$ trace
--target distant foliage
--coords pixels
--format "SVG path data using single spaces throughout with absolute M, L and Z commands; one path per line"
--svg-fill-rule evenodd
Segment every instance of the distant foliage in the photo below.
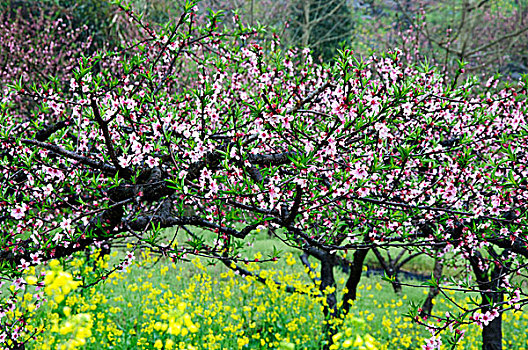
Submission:
M 80 42 L 79 38 L 85 33 L 86 27 L 80 27 L 74 28 L 68 16 L 59 17 L 42 10 L 36 11 L 21 7 L 14 10 L 5 10 L 0 16 L 0 53 L 1 61 L 0 79 L 7 81 L 11 79 L 22 79 L 25 83 L 33 81 L 47 80 L 51 77 L 66 75 L 77 65 L 76 60 L 81 52 L 89 47 L 92 39 L 87 38 L 85 42 Z
M 482 77 L 499 72 L 515 80 L 519 79 L 522 73 L 528 73 L 528 1 L 503 0 L 494 2 L 484 1 L 468 1 L 462 2 L 450 0 L 416 1 L 398 0 L 394 2 L 376 1 L 365 2 L 357 9 L 362 19 L 353 41 L 354 48 L 361 54 L 368 55 L 374 51 L 381 52 L 396 47 L 403 49 L 408 60 L 419 61 L 425 58 L 439 66 L 452 77 L 458 76 L 461 67 L 460 62 L 464 62 L 463 68 L 465 73 L 470 73 Z
M 349 44 L 352 34 L 352 30 L 354 26 L 354 17 L 351 12 L 347 1 L 339 0 L 333 0 L 329 1 L 321 0 L 299 0 L 297 1 L 292 1 L 291 13 L 288 19 L 291 23 L 289 27 L 289 34 L 294 46 L 308 47 L 312 49 L 314 57 L 327 62 L 335 56 L 341 43 Z
M 37 8 L 20 6 L 16 8 L 6 9 L 0 15 L 0 91 L 7 97 L 7 85 L 17 81 L 29 86 L 52 82 L 64 87 L 80 57 L 91 45 L 91 40 L 88 36 L 84 41 L 79 40 L 86 32 L 86 27 L 73 27 L 69 16 L 58 16 L 52 12 Z M 28 113 L 31 105 L 25 97 L 15 96 L 13 108 L 19 113 Z

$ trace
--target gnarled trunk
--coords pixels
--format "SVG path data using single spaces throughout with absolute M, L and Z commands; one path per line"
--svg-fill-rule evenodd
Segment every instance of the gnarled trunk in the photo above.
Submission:
M 420 314 L 422 317 L 426 315 L 430 315 L 432 312 L 433 304 L 433 300 L 439 293 L 439 288 L 436 286 L 431 286 L 427 297 L 423 304 L 421 313 Z M 442 262 L 436 257 L 433 272 L 434 279 L 439 282 L 442 275 L 443 267 Z
M 498 313 L 500 314 L 488 324 L 483 326 L 482 333 L 482 350 L 502 350 L 502 313 Z
M 480 252 L 476 251 L 468 257 L 476 278 L 482 299 L 481 304 L 481 312 L 485 314 L 493 310 L 492 305 L 502 302 L 504 298 L 504 293 L 501 286 L 504 281 L 504 277 L 503 273 L 509 269 L 510 263 L 508 259 L 510 252 L 507 248 L 499 256 L 492 247 L 488 247 L 488 253 L 495 261 L 490 267 L 482 268 L 486 266 L 485 261 Z M 498 310 L 499 314 L 493 319 L 487 323 L 483 323 L 482 336 L 482 350 L 502 350 L 502 312 Z

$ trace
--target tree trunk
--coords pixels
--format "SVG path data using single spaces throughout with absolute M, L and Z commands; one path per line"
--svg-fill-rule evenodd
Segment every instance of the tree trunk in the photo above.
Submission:
M 426 315 L 430 315 L 432 312 L 433 304 L 433 300 L 439 293 L 439 288 L 431 286 L 427 297 L 422 307 L 422 310 L 420 314 L 422 317 Z M 443 269 L 443 265 L 438 258 L 436 258 L 434 267 L 433 272 L 434 279 L 439 282 L 441 278 Z
M 334 269 L 335 263 L 330 254 L 326 254 L 325 258 L 321 260 L 321 279 L 320 290 L 323 295 L 325 295 L 327 305 L 324 305 L 323 312 L 326 322 L 324 326 L 324 332 L 326 337 L 326 341 L 323 350 L 329 350 L 329 349 L 333 342 L 332 337 L 337 334 L 338 330 L 334 322 L 337 317 L 337 301 L 336 292 L 328 293 L 324 293 L 327 288 L 337 287 L 336 286 L 334 275 Z
M 301 260 L 308 269 L 312 270 L 308 260 L 308 256 L 312 256 L 321 262 L 320 278 L 318 282 L 320 282 L 319 290 L 321 291 L 321 295 L 325 296 L 326 304 L 323 308 L 323 312 L 326 322 L 325 326 L 323 327 L 325 336 L 324 343 L 320 349 L 329 350 L 333 343 L 333 336 L 338 333 L 338 327 L 335 321 L 342 319 L 346 316 L 350 308 L 350 301 L 356 299 L 358 285 L 361 277 L 363 264 L 369 249 L 359 249 L 354 252 L 352 263 L 348 263 L 349 269 L 349 275 L 346 284 L 347 291 L 342 298 L 342 304 L 338 310 L 337 303 L 337 295 L 335 290 L 330 293 L 323 293 L 329 287 L 336 287 L 334 272 L 334 267 L 339 266 L 344 264 L 341 258 L 336 257 L 336 255 L 313 247 L 309 247 L 304 250 L 304 254 L 301 256 Z M 319 279 L 315 278 L 314 283 Z
M 492 320 L 488 325 L 484 325 L 482 331 L 482 350 L 502 350 L 502 313 L 499 313 L 499 316 Z
M 320 272 L 320 278 L 313 278 L 314 283 L 320 282 L 319 287 L 321 297 L 324 297 L 326 302 L 323 306 L 323 312 L 326 322 L 323 327 L 324 337 L 321 349 L 325 350 L 329 350 L 333 342 L 332 338 L 338 331 L 334 321 L 338 318 L 337 305 L 337 300 L 336 291 L 329 293 L 324 293 L 327 288 L 336 288 L 334 272 L 334 266 L 339 265 L 335 255 L 326 252 L 310 246 L 309 248 L 305 249 L 303 255 L 301 255 L 301 261 L 312 273 L 313 271 L 308 260 L 308 256 L 312 256 L 321 262 Z
M 303 0 L 302 3 L 304 19 L 304 21 L 302 25 L 302 38 L 301 36 L 302 43 L 301 43 L 303 48 L 308 47 L 310 46 L 311 26 L 310 9 L 311 1 L 309 0 Z
M 350 302 L 356 300 L 357 292 L 357 287 L 360 281 L 362 272 L 363 264 L 369 249 L 359 249 L 354 252 L 354 257 L 353 262 L 351 266 L 349 276 L 346 285 L 347 293 L 344 294 L 342 300 L 343 302 L 341 308 L 342 308 L 341 313 L 342 317 L 344 317 L 348 314 L 350 307 Z
M 484 314 L 492 310 L 491 305 L 498 304 L 504 300 L 504 293 L 501 289 L 501 284 L 504 280 L 503 272 L 508 270 L 512 264 L 508 260 L 510 252 L 507 248 L 499 256 L 492 247 L 488 247 L 488 254 L 495 260 L 494 264 L 486 269 L 482 268 L 484 259 L 478 250 L 469 256 L 469 260 L 476 277 L 482 299 L 481 304 L 481 312 Z M 483 324 L 482 335 L 482 350 L 502 350 L 502 312 L 498 309 L 499 315 L 487 324 Z M 491 269 L 490 277 L 487 276 Z
M 388 262 L 387 262 L 376 247 L 372 249 L 383 269 L 387 275 L 389 277 L 393 280 L 391 282 L 394 292 L 399 295 L 402 293 L 402 288 L 401 283 L 398 277 L 398 270 L 394 268 L 394 265 L 390 258 Z

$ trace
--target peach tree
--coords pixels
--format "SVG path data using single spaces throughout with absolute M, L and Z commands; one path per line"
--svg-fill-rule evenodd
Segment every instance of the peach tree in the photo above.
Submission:
M 127 268 L 134 251 L 148 247 L 155 253 L 176 261 L 195 255 L 216 259 L 244 274 L 243 264 L 252 261 L 244 252 L 244 243 L 263 228 L 272 236 L 301 251 L 305 264 L 310 257 L 320 262 L 319 290 L 325 295 L 324 312 L 328 323 L 324 346 L 330 348 L 340 320 L 347 314 L 355 297 L 365 257 L 369 249 L 386 250 L 394 246 L 434 256 L 462 272 L 456 280 L 432 278 L 427 285 L 438 289 L 463 291 L 477 295 L 473 308 L 436 319 L 415 307 L 409 313 L 433 334 L 423 349 L 441 348 L 441 335 L 448 332 L 447 342 L 456 343 L 463 335 L 457 328 L 465 322 L 483 326 L 483 349 L 501 349 L 501 313 L 507 308 L 521 308 L 527 299 L 516 276 L 526 273 L 527 127 L 526 85 L 495 89 L 492 80 L 483 94 L 474 92 L 476 81 L 469 79 L 458 87 L 448 85 L 432 66 L 403 64 L 398 49 L 363 61 L 344 49 L 334 63 L 322 66 L 313 63 L 308 50 L 281 50 L 278 36 L 267 40 L 261 29 L 247 27 L 235 16 L 229 29 L 218 30 L 219 14 L 209 13 L 209 23 L 196 26 L 196 4 L 188 2 L 181 16 L 162 28 L 152 28 L 123 3 L 122 8 L 138 26 L 144 37 L 121 51 L 105 52 L 81 59 L 67 87 L 54 81 L 34 90 L 18 80 L 2 100 L 0 136 L 0 242 L 0 279 L 8 286 L 0 303 L 0 345 L 19 349 L 34 335 L 26 330 L 26 312 L 17 309 L 18 295 L 29 287 L 21 272 L 51 259 L 67 259 L 76 253 L 97 248 L 133 246 L 112 269 Z M 38 101 L 40 107 L 32 114 L 15 116 L 10 113 L 17 95 Z M 347 266 L 346 289 L 339 296 L 335 289 L 334 267 Z M 110 272 L 99 268 L 94 275 L 78 277 L 91 286 Z M 277 251 L 260 261 L 280 259 Z M 178 237 L 186 233 L 193 238 L 183 243 Z M 44 277 L 30 283 L 42 286 Z M 36 300 L 43 297 L 37 289 Z

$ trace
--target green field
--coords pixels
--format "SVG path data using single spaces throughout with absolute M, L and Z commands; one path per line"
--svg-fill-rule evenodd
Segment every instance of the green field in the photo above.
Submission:
M 212 266 L 207 259 L 190 257 L 190 261 L 175 264 L 144 252 L 136 252 L 134 263 L 124 272 L 115 272 L 102 282 L 90 288 L 75 287 L 45 292 L 48 300 L 29 322 L 41 333 L 28 343 L 28 349 L 311 349 L 319 349 L 323 340 L 324 319 L 322 311 L 322 299 L 312 296 L 317 290 L 293 250 L 284 246 L 279 246 L 285 257 L 274 263 L 248 263 L 243 268 L 262 277 L 281 283 L 280 288 L 275 282 L 259 283 L 252 277 L 242 277 L 217 262 Z M 359 289 L 359 296 L 336 336 L 333 349 L 420 349 L 424 339 L 431 337 L 425 330 L 406 317 L 411 302 L 419 304 L 425 299 L 426 288 L 404 286 L 402 295 L 395 294 L 390 284 L 378 276 L 367 278 L 364 273 Z M 528 316 L 518 312 L 504 314 L 504 347 L 510 349 L 525 349 L 528 345 L 528 338 L 525 331 L 528 327 Z M 457 349 L 479 349 L 481 329 L 473 325 L 464 328 L 467 334 Z M 249 254 L 261 257 L 271 252 L 273 246 L 266 234 L 260 234 L 249 249 Z M 65 263 L 64 267 L 74 275 L 82 269 L 89 271 L 94 267 L 86 264 L 83 256 Z M 454 305 L 441 295 L 435 301 L 435 313 L 455 312 Z M 116 251 L 98 262 L 99 267 L 110 268 L 122 253 Z M 468 296 L 452 292 L 446 295 L 462 305 L 469 302 Z M 50 285 L 57 282 L 63 270 L 63 265 L 52 263 L 55 276 Z M 340 271 L 336 273 L 338 296 L 345 282 L 345 274 Z M 284 285 L 295 286 L 307 294 L 292 294 L 285 291 Z M 64 286 L 70 282 L 61 281 L 58 285 Z M 26 305 L 33 303 L 27 295 Z M 417 281 L 407 281 L 418 286 Z

